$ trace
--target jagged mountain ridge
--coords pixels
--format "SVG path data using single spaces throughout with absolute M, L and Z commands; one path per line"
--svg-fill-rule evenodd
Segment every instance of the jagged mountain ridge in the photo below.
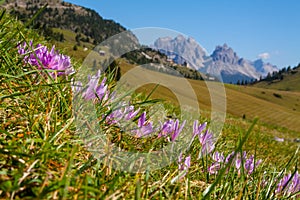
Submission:
M 223 82 L 230 83 L 237 83 L 238 80 L 245 80 L 249 81 L 263 77 L 270 73 L 278 70 L 276 66 L 272 65 L 269 63 L 265 63 L 260 59 L 253 61 L 248 60 L 243 58 L 239 58 L 236 52 L 226 44 L 217 46 L 211 55 L 208 55 L 205 49 L 198 44 L 194 39 L 188 38 L 180 35 L 174 38 L 166 37 L 157 39 L 152 46 L 153 48 L 157 49 L 166 54 L 175 62 L 180 63 L 187 62 L 190 67 L 198 70 L 203 73 L 212 75 L 216 76 L 221 75 Z
M 213 53 L 211 54 L 209 59 L 205 63 L 205 67 L 200 70 L 206 73 L 213 74 L 215 74 L 213 75 L 219 74 L 221 75 L 224 82 L 229 83 L 235 83 L 239 80 L 245 80 L 249 81 L 252 79 L 259 79 L 259 77 L 263 75 L 262 74 L 258 72 L 256 68 L 252 65 L 252 62 L 242 58 L 239 58 L 236 52 L 234 52 L 232 48 L 231 48 L 227 46 L 229 45 L 225 44 L 222 46 L 217 46 Z

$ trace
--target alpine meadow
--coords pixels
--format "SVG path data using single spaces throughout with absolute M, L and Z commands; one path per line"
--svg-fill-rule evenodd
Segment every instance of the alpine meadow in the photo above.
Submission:
M 263 70 L 257 70 L 257 62 L 241 58 L 227 45 L 220 46 L 210 55 L 192 54 L 196 47 L 192 46 L 187 56 L 178 56 L 173 53 L 180 48 L 180 43 L 172 46 L 176 38 L 159 38 L 160 46 L 145 46 L 139 43 L 135 34 L 112 20 L 106 20 L 93 10 L 62 1 L 7 1 L 0 1 L 0 199 L 263 199 L 300 199 L 299 149 L 300 139 L 300 66 L 288 67 L 272 72 L 266 70 L 277 68 L 269 63 L 262 63 Z M 224 88 L 226 115 L 219 132 L 214 127 L 214 114 L 219 105 L 214 108 L 214 97 L 221 98 L 220 94 L 210 88 Z M 223 82 L 212 72 L 218 67 L 231 65 L 230 72 L 225 73 L 227 81 Z M 151 82 L 152 77 L 161 77 L 169 84 L 177 87 L 173 90 L 162 84 Z M 182 107 L 181 100 L 189 103 L 193 97 L 195 93 L 197 108 Z M 197 68 L 183 58 L 188 56 L 204 66 Z M 124 78 L 134 83 L 148 82 L 144 85 L 128 88 L 129 83 L 123 83 Z M 244 75 L 242 70 L 232 73 L 233 66 L 254 70 Z M 189 38 L 181 38 L 185 44 L 194 45 L 194 41 Z M 110 45 L 104 42 L 114 37 L 118 38 Z M 120 52 L 127 52 L 115 59 L 111 56 Z M 100 63 L 88 57 L 99 57 L 104 62 Z M 118 34 L 125 31 L 125 35 L 121 40 Z M 188 52 L 188 46 L 184 46 L 182 52 Z M 99 43 L 106 44 L 100 48 Z M 130 76 L 134 72 L 139 74 Z M 186 87 L 183 82 L 191 87 Z

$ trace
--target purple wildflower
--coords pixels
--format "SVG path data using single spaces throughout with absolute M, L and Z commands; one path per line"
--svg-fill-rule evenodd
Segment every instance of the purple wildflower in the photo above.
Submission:
M 246 153 L 244 150 L 242 158 L 239 152 L 238 154 L 237 154 L 235 158 L 235 167 L 240 173 L 240 170 L 242 162 L 245 162 L 246 158 Z
M 212 157 L 212 159 L 216 162 L 220 162 L 218 163 L 224 162 L 224 157 L 223 153 L 219 153 L 217 150 L 216 153 L 215 151 Z
M 119 109 L 112 111 L 106 118 L 106 122 L 109 124 L 118 124 L 118 121 L 119 123 L 122 118 L 123 118 L 124 114 L 121 109 Z
M 205 155 L 212 152 L 213 151 L 215 147 L 213 138 L 213 134 L 208 130 L 205 130 L 207 131 L 203 134 L 199 134 L 199 136 L 198 134 L 199 140 L 202 146 L 202 150 L 201 151 L 202 155 Z
M 146 112 L 143 112 L 139 119 L 138 120 L 138 128 L 135 130 L 134 131 L 137 137 L 141 137 L 151 134 L 153 132 L 154 132 L 152 124 L 152 122 L 147 122 L 146 119 Z
M 182 154 L 183 153 L 181 153 L 178 159 L 178 168 L 180 172 L 184 172 L 184 173 L 181 177 L 181 178 L 185 176 L 187 172 L 190 167 L 191 157 L 189 156 L 187 156 L 184 160 L 183 162 Z
M 140 109 L 134 110 L 134 106 L 130 105 L 128 106 L 124 103 L 122 107 L 111 112 L 106 118 L 107 123 L 110 124 L 120 124 L 120 123 L 128 121 L 134 118 L 138 113 Z
M 221 163 L 216 162 L 214 163 L 208 167 L 208 170 L 209 174 L 217 174 L 218 172 L 221 168 Z
M 166 137 L 170 135 L 174 130 L 174 120 L 168 119 L 170 120 L 165 121 L 163 125 L 162 123 L 162 127 L 158 135 L 158 138 L 162 137 Z
M 244 150 L 242 157 L 239 152 L 238 155 L 237 153 L 235 160 L 235 167 L 238 172 L 239 175 L 241 170 L 241 165 L 243 162 L 244 169 L 247 174 L 252 174 L 256 167 L 260 165 L 262 161 L 261 159 L 255 162 L 254 155 L 250 155 L 249 159 L 248 157 L 247 159 L 247 154 Z
M 158 134 L 158 138 L 162 137 L 166 137 L 167 136 L 173 132 L 173 127 L 174 121 L 170 119 L 166 121 L 162 126 L 160 133 Z
M 193 138 L 198 135 L 202 133 L 202 131 L 206 128 L 207 124 L 207 122 L 204 123 L 199 125 L 197 124 L 199 123 L 198 120 L 195 120 L 193 126 Z
M 179 120 L 177 119 L 174 125 L 174 130 L 172 135 L 171 133 L 171 141 L 174 142 L 177 138 L 179 135 L 179 134 L 182 130 L 186 122 L 186 121 L 183 122 L 180 128 L 179 125 Z
M 233 151 L 232 153 L 228 154 L 226 158 L 225 159 L 225 163 L 227 164 L 230 160 L 230 158 L 231 160 L 235 153 L 234 151 Z
M 237 169 L 238 174 L 240 174 L 242 163 L 245 171 L 248 174 L 252 174 L 256 167 L 260 165 L 262 161 L 260 158 L 256 163 L 253 155 L 251 155 L 248 159 L 246 152 L 243 152 L 243 154 L 241 157 L 240 153 L 237 153 L 235 158 L 233 158 L 235 152 L 230 153 L 224 160 L 224 158 L 223 154 L 218 153 L 220 152 L 215 152 L 212 156 L 212 158 L 214 161 L 212 165 L 208 168 L 209 173 L 212 174 L 216 174 L 222 164 L 224 165 L 227 164 L 233 157 L 232 163 L 235 169 L 236 171 Z
M 107 91 L 106 78 L 104 78 L 99 86 L 98 87 L 98 83 L 100 79 L 100 69 L 95 76 L 89 77 L 89 81 L 87 85 L 88 85 L 86 90 L 82 93 L 82 97 L 87 100 L 95 99 L 97 96 L 100 100 L 101 99 L 106 95 Z
M 145 124 L 146 120 L 146 112 L 143 112 L 138 121 L 138 127 L 141 127 Z
M 128 106 L 127 108 L 126 106 L 124 110 L 125 120 L 130 120 L 134 118 L 138 113 L 140 110 L 141 109 L 134 110 L 134 106 Z
M 291 174 L 289 174 L 287 175 L 282 178 L 277 186 L 277 188 L 275 192 L 278 193 L 284 192 L 283 191 L 283 189 L 287 190 L 287 188 L 290 188 L 288 186 L 290 178 L 291 178 Z
M 158 136 L 159 138 L 162 137 L 166 137 L 170 136 L 169 140 L 173 142 L 177 139 L 184 126 L 186 122 L 186 121 L 183 122 L 181 126 L 179 126 L 179 120 L 177 119 L 176 121 L 169 119 L 169 120 L 165 122 L 162 126 L 161 130 Z
M 244 167 L 246 171 L 248 174 L 252 174 L 256 167 L 260 165 L 262 161 L 260 158 L 257 162 L 254 162 L 254 155 L 251 155 L 250 158 L 246 159 L 245 164 L 244 162 Z
M 177 181 L 185 177 L 191 165 L 191 158 L 190 154 L 189 156 L 187 156 L 184 160 L 182 154 L 181 152 L 178 158 L 178 166 L 179 174 L 171 180 L 171 182 L 172 184 Z
M 275 136 L 274 139 L 275 141 L 280 142 L 284 142 L 284 138 L 280 138 Z
M 58 51 L 55 51 L 55 47 L 54 45 L 50 51 L 49 51 L 47 47 L 40 44 L 36 45 L 36 47 L 34 47 L 32 41 L 29 43 L 29 47 L 25 42 L 23 45 L 18 45 L 18 50 L 19 54 L 24 56 L 24 60 L 25 62 L 37 67 L 40 70 L 44 69 L 55 70 L 55 72 L 49 72 L 49 73 L 54 79 L 57 75 L 58 76 L 68 75 L 74 73 L 74 70 L 71 65 L 70 57 L 59 53 Z
M 188 148 L 191 146 L 194 140 L 194 139 L 196 136 L 201 134 L 205 128 L 206 128 L 207 124 L 206 122 L 202 124 L 199 124 L 198 126 L 199 121 L 198 123 L 198 120 L 195 120 L 193 126 L 193 133 L 192 138 L 189 144 Z
M 212 156 L 212 158 L 214 161 L 208 168 L 209 175 L 210 174 L 217 174 L 218 172 L 221 168 L 221 167 L 226 165 L 234 155 L 234 152 L 230 153 L 226 158 L 224 157 L 223 153 L 220 153 L 216 151 Z
M 217 150 L 212 156 L 212 158 L 215 162 L 214 161 L 212 165 L 208 167 L 208 172 L 211 174 L 217 174 L 217 173 L 220 169 L 222 164 L 224 161 L 224 157 L 223 153 L 219 153 Z
M 298 171 L 294 174 L 293 178 L 291 173 L 283 177 L 280 181 L 275 192 L 277 194 L 281 194 L 285 196 L 287 196 L 300 192 L 300 177 Z M 299 197 L 300 197 L 300 195 L 296 196 Z

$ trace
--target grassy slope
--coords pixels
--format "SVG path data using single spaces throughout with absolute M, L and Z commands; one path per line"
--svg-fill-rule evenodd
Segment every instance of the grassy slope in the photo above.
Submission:
M 295 92 L 279 91 L 275 90 L 260 88 L 249 87 L 230 85 L 225 85 L 226 91 L 227 109 L 227 113 L 237 117 L 247 116 L 245 117 L 251 119 L 255 117 L 259 117 L 260 121 L 269 124 L 276 126 L 283 127 L 299 132 L 300 132 L 300 124 L 298 123 L 300 120 L 300 92 Z M 202 111 L 209 110 L 211 106 L 210 97 L 208 90 L 204 81 L 189 80 L 197 96 L 199 102 L 199 106 Z M 153 97 L 166 99 L 171 102 L 177 102 L 176 96 L 169 90 L 164 87 L 159 87 L 153 95 Z M 177 85 L 177 91 L 188 99 L 192 97 L 189 90 L 176 83 L 179 78 L 166 75 L 170 81 Z M 133 66 L 131 66 L 125 62 L 120 63 L 123 74 L 129 70 Z M 154 86 L 148 86 L 141 87 L 139 91 L 150 92 Z M 281 97 L 281 98 L 273 96 L 278 93 Z M 136 81 L 138 81 L 138 77 L 136 77 Z
M 247 87 L 237 87 L 227 86 L 226 90 L 228 103 L 227 111 L 232 114 L 236 116 L 241 116 L 245 114 L 248 117 L 252 118 L 256 116 L 260 118 L 261 121 L 274 125 L 282 126 L 300 132 L 300 124 L 298 123 L 300 119 L 300 109 L 299 105 L 300 93 L 298 92 L 285 92 L 277 91 L 266 89 L 253 88 Z M 274 94 L 278 94 L 282 96 L 282 98 L 275 97 Z
M 272 89 L 282 90 L 291 91 L 300 91 L 300 69 L 297 69 L 297 73 L 293 74 L 286 75 L 282 81 L 269 82 L 263 81 L 256 84 L 254 85 L 257 87 Z

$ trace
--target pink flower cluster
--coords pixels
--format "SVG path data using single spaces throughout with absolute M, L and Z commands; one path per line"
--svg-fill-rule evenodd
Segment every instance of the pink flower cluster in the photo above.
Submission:
M 278 194 L 285 196 L 289 196 L 300 192 L 300 176 L 297 170 L 293 175 L 290 173 L 283 177 L 279 182 L 276 189 L 275 193 Z M 300 194 L 298 194 L 297 197 L 297 199 L 300 198 Z
M 139 116 L 140 109 L 135 110 L 135 107 L 125 102 L 118 102 L 119 107 L 112 109 L 110 113 L 104 118 L 107 124 L 121 126 L 135 118 L 136 118 L 137 122 L 134 126 L 129 128 L 130 133 L 138 138 L 149 136 L 154 133 L 158 133 L 158 138 L 166 138 L 170 142 L 176 142 L 186 123 L 185 120 L 180 126 L 180 120 L 169 119 L 159 124 L 161 124 L 159 128 L 154 128 L 153 123 L 147 116 L 146 112 L 142 112 Z M 215 148 L 214 142 L 215 144 L 213 133 L 207 129 L 207 123 L 200 124 L 196 119 L 193 125 L 192 141 L 191 139 L 190 144 L 191 144 L 197 136 L 201 146 L 201 150 L 200 154 L 211 156 L 214 162 L 208 169 L 209 173 L 216 174 L 222 165 L 226 164 L 233 154 L 231 154 L 225 159 L 222 153 L 216 152 L 212 154 Z M 95 76 L 89 76 L 87 86 L 83 87 L 81 82 L 77 82 L 73 89 L 74 93 L 81 93 L 81 97 L 86 100 L 93 100 L 95 99 L 113 101 L 114 95 L 110 95 L 106 81 L 104 77 L 99 85 L 101 74 L 99 70 Z M 237 155 L 235 159 L 235 166 L 240 174 L 241 163 L 244 163 L 244 168 L 249 175 L 254 171 L 255 167 L 260 164 L 261 160 L 254 162 L 254 156 L 247 157 L 244 151 L 243 156 Z M 191 165 L 191 156 L 183 157 L 181 153 L 178 159 L 178 164 L 179 170 L 183 173 L 180 178 L 184 177 Z
M 256 161 L 255 160 L 253 155 L 251 155 L 248 157 L 246 152 L 244 151 L 242 157 L 240 153 L 238 153 L 235 155 L 235 152 L 233 152 L 230 154 L 225 158 L 223 154 L 217 151 L 213 153 L 212 158 L 214 161 L 212 165 L 210 167 L 209 165 L 208 172 L 211 174 L 217 174 L 221 167 L 225 167 L 226 164 L 233 158 L 232 163 L 235 169 L 238 173 L 239 175 L 241 172 L 242 166 L 243 168 L 247 174 L 252 174 L 256 167 L 257 167 L 261 164 L 262 160 L 260 159 Z M 242 165 L 243 163 L 243 167 Z
M 174 142 L 178 137 L 180 132 L 181 132 L 185 125 L 186 121 L 184 121 L 180 127 L 179 122 L 179 121 L 177 118 L 175 121 L 172 119 L 170 119 L 163 123 L 163 124 L 158 136 L 159 138 L 162 137 L 167 137 L 168 139 L 168 141 Z
M 59 53 L 58 51 L 55 51 L 55 46 L 53 46 L 50 51 L 46 46 L 39 44 L 35 46 L 33 46 L 33 42 L 31 40 L 28 46 L 27 43 L 19 44 L 18 47 L 18 53 L 23 56 L 25 57 L 23 58 L 25 62 L 37 67 L 37 69 L 42 70 L 44 69 L 52 71 L 48 72 L 54 79 L 58 76 L 69 75 L 73 73 L 74 73 L 74 69 L 73 69 L 71 64 L 70 57 Z

